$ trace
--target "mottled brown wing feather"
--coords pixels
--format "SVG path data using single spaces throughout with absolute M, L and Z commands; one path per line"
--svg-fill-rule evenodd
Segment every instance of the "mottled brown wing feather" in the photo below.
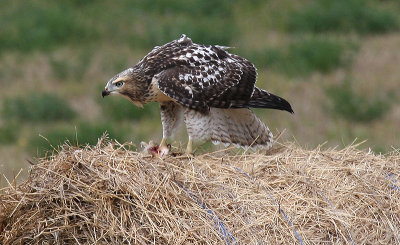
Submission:
M 254 89 L 254 84 L 256 80 L 256 71 L 253 65 L 243 58 L 229 54 L 224 51 L 227 55 L 222 57 L 222 60 L 210 61 L 197 66 L 185 65 L 173 67 L 161 72 L 155 76 L 160 90 L 184 106 L 199 111 L 206 111 L 211 107 L 221 108 L 242 107 L 249 101 Z

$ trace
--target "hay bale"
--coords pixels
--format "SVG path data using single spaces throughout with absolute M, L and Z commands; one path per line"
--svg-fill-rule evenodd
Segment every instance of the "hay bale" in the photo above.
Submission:
M 29 178 L 21 184 L 7 187 L 0 196 L 0 244 L 82 243 L 101 244 L 186 244 L 190 243 L 227 244 L 333 243 L 342 244 L 399 244 L 400 210 L 399 169 L 400 155 L 398 151 L 385 156 L 377 156 L 372 153 L 358 150 L 353 146 L 340 150 L 305 150 L 292 144 L 287 144 L 266 155 L 256 154 L 231 155 L 221 152 L 200 155 L 190 159 L 182 157 L 169 157 L 164 160 L 146 157 L 140 153 L 128 150 L 118 143 L 101 140 L 97 146 L 82 149 L 64 145 L 58 153 L 49 159 L 42 159 L 31 169 Z

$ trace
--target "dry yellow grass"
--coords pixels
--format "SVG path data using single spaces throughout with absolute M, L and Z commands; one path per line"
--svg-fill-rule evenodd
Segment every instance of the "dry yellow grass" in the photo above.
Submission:
M 183 157 L 152 158 L 126 148 L 130 146 L 101 139 L 97 146 L 81 148 L 64 145 L 58 153 L 48 159 L 41 159 L 31 169 L 29 177 L 25 182 L 5 188 L 0 195 L 0 244 L 199 244 L 319 244 L 324 243 L 347 244 L 400 244 L 400 189 L 399 151 L 385 156 L 358 150 L 353 145 L 342 150 L 328 149 L 305 150 L 291 143 L 277 146 L 266 154 L 252 153 L 236 155 L 223 151 L 200 155 L 190 159 Z

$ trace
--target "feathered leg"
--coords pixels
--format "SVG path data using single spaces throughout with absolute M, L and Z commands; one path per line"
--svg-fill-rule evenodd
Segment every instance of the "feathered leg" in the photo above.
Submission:
M 181 118 L 182 112 L 182 107 L 174 102 L 168 102 L 164 103 L 160 103 L 161 114 L 161 118 L 163 130 L 163 136 L 159 146 L 150 144 L 146 147 L 149 152 L 154 156 L 164 156 L 168 154 L 170 149 L 166 142 L 167 138 L 171 137 L 178 126 Z
M 174 102 L 170 102 L 160 103 L 161 119 L 163 130 L 163 137 L 161 141 L 160 146 L 162 146 L 166 145 L 166 140 L 171 137 L 173 136 L 173 134 L 178 127 L 180 123 L 182 116 L 182 107 L 178 104 Z
M 186 125 L 187 131 L 189 137 L 187 146 L 186 150 L 186 154 L 192 154 L 193 150 L 192 146 L 193 144 L 193 140 L 198 141 L 205 141 L 210 139 L 210 128 L 212 124 L 212 118 L 210 117 L 210 113 L 206 113 L 197 111 L 187 108 L 186 108 L 184 112 L 184 121 Z

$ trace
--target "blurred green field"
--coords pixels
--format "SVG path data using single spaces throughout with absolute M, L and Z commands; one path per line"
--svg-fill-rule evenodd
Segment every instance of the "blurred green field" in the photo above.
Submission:
M 95 0 L 91 1 L 64 0 L 60 1 L 41 0 L 28 1 L 17 0 L 0 2 L 0 93 L 0 174 L 0 186 L 7 184 L 4 177 L 10 178 L 28 165 L 27 159 L 46 155 L 66 140 L 73 144 L 94 144 L 104 132 L 121 142 L 131 141 L 138 145 L 141 141 L 160 140 L 161 128 L 158 104 L 150 104 L 141 109 L 135 107 L 121 97 L 101 98 L 101 91 L 107 80 L 120 71 L 133 65 L 153 47 L 175 39 L 185 32 L 196 43 L 215 44 L 236 47 L 232 51 L 254 62 L 258 69 L 258 85 L 289 100 L 295 111 L 294 115 L 279 111 L 255 110 L 274 132 L 286 130 L 281 140 L 294 140 L 306 147 L 313 147 L 326 142 L 327 146 L 342 146 L 352 143 L 356 137 L 359 141 L 367 140 L 361 147 L 384 153 L 400 146 L 400 2 L 393 0 L 320 0 L 292 1 L 287 0 L 215 1 L 182 0 L 128 1 Z M 175 144 L 186 143 L 184 131 L 178 135 Z

